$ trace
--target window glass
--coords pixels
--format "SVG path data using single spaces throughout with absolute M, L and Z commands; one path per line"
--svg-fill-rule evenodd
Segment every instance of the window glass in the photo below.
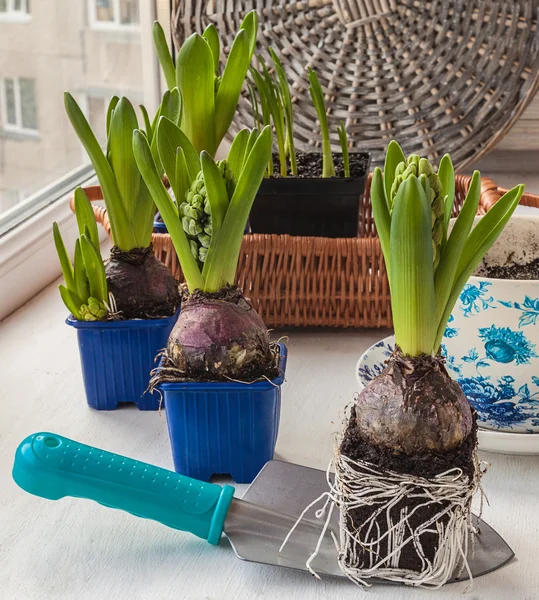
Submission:
M 134 0 L 120 0 L 120 20 L 121 24 L 135 24 L 139 23 L 138 7 L 138 3 Z
M 19 82 L 20 90 L 21 116 L 21 122 L 22 128 L 26 129 L 37 130 L 37 118 L 34 88 L 34 79 L 21 78 Z
M 0 0 L 0 12 L 6 12 L 7 10 L 7 0 Z
M 17 205 L 20 199 L 18 190 L 14 189 L 0 189 L 0 212 L 5 211 Z
M 89 96 L 87 99 L 88 113 L 88 120 L 93 131 L 94 131 L 99 142 L 104 146 L 106 142 L 106 117 L 108 104 L 102 96 L 101 98 Z
M 147 29 L 152 26 L 150 9 L 140 10 L 142 0 L 36 0 L 31 4 L 32 14 L 28 21 L 0 19 L 0 235 L 8 229 L 6 212 L 10 212 L 9 227 L 13 227 L 11 214 L 18 209 L 26 215 L 28 205 L 47 187 L 47 202 L 54 201 L 53 185 L 78 171 L 87 177 L 89 160 L 66 115 L 64 105 L 64 91 L 69 91 L 89 121 L 99 142 L 104 146 L 106 141 L 106 111 L 110 98 L 115 95 L 128 97 L 136 108 L 138 118 L 142 121 L 138 108 L 140 104 L 153 105 L 156 94 L 152 79 L 144 86 L 142 67 L 145 56 L 155 56 L 151 35 L 145 37 L 143 50 L 140 31 L 134 30 L 126 37 L 119 19 L 129 23 L 140 21 L 140 13 L 148 15 Z M 0 8 L 10 11 L 16 9 L 26 12 L 28 3 L 23 0 L 0 0 Z M 102 28 L 94 27 L 98 18 L 104 20 Z
M 96 18 L 99 21 L 114 21 L 114 15 L 113 0 L 93 0 L 95 4 Z
M 14 85 L 14 80 L 7 77 L 4 81 L 4 91 L 6 106 L 6 120 L 9 125 L 17 125 L 16 114 L 16 105 Z

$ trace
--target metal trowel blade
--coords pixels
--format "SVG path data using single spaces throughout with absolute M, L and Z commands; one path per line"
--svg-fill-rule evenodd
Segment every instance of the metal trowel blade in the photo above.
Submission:
M 299 465 L 278 461 L 270 461 L 265 466 L 240 500 L 233 500 L 227 516 L 224 529 L 237 556 L 242 560 L 286 567 L 294 569 L 306 570 L 306 563 L 318 544 L 325 520 L 314 517 L 315 507 L 308 512 L 299 524 L 280 554 L 279 550 L 288 533 L 305 507 L 328 490 L 326 472 Z M 474 516 L 479 533 L 476 537 L 473 556 L 469 555 L 469 565 L 473 576 L 478 577 L 502 567 L 514 557 L 514 553 L 501 536 L 482 520 Z M 310 565 L 318 575 L 344 576 L 338 565 L 337 552 L 333 538 L 339 539 L 338 510 L 335 510 L 329 527 L 324 536 L 317 556 Z M 459 579 L 454 578 L 450 582 L 466 580 L 469 576 L 464 572 Z

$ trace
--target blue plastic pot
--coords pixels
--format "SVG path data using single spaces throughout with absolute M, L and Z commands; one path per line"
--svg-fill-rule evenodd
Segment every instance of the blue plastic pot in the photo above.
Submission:
M 162 220 L 159 212 L 157 212 L 154 218 L 153 226 L 154 228 L 154 232 L 157 233 L 168 233 L 168 230 L 165 224 Z
M 281 386 L 284 380 L 288 350 L 284 344 L 280 344 L 279 368 L 282 374 L 271 382 L 264 381 L 248 384 L 229 382 L 164 383 L 159 386 L 163 394 L 175 470 L 179 473 L 207 482 L 214 474 L 230 474 L 237 483 L 248 483 L 252 481 L 264 465 L 273 458 L 278 432 L 281 401 Z
M 159 399 L 156 394 L 144 393 L 148 386 L 150 372 L 155 366 L 155 357 L 166 345 L 171 331 L 179 315 L 179 308 L 175 315 L 160 319 L 114 321 L 104 322 L 88 322 L 76 320 L 71 314 L 66 320 L 67 324 L 77 329 L 77 333 L 85 391 L 89 406 L 98 410 L 115 410 L 120 403 L 135 403 L 140 410 L 157 410 L 159 406 Z

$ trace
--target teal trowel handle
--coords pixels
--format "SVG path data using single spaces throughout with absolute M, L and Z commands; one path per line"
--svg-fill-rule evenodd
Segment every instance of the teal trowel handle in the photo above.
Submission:
M 216 545 L 221 536 L 227 511 L 232 500 L 234 487 L 201 482 L 158 467 L 85 445 L 53 433 L 36 433 L 25 439 L 17 449 L 13 470 L 13 478 L 18 485 L 29 493 L 53 500 L 68 496 L 91 499 L 107 506 L 123 510 L 140 517 L 154 520 L 173 528 L 190 532 Z

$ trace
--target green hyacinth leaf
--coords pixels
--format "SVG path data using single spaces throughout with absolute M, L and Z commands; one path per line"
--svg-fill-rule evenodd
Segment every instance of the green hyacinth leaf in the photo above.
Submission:
M 192 253 L 190 243 L 178 218 L 177 210 L 161 179 L 154 162 L 148 142 L 143 132 L 135 131 L 133 137 L 133 148 L 136 161 L 142 176 L 160 213 L 170 235 L 189 289 L 192 293 L 196 289 L 204 290 L 204 282 L 196 260 Z
M 452 291 L 461 255 L 473 225 L 479 204 L 481 189 L 481 178 L 480 172 L 475 170 L 465 201 L 445 246 L 442 253 L 441 259 L 435 274 L 436 314 L 438 329 L 446 308 L 449 297 Z
M 108 302 L 108 288 L 107 284 L 104 264 L 101 255 L 86 235 L 82 235 L 80 239 L 80 248 L 85 267 L 87 277 L 91 296 L 103 302 Z
M 74 260 L 74 275 L 76 291 L 76 294 L 84 304 L 90 295 L 89 281 L 88 280 L 85 264 L 82 256 L 80 240 L 78 238 L 75 245 Z
M 213 24 L 209 24 L 203 32 L 202 36 L 208 44 L 211 50 L 213 58 L 214 70 L 217 76 L 219 72 L 220 52 L 220 41 L 218 32 L 216 28 Z
M 109 151 L 108 156 L 127 215 L 132 218 L 135 204 L 138 196 L 140 184 L 140 176 L 134 159 L 131 142 L 133 131 L 138 128 L 138 123 L 134 108 L 126 97 L 122 97 L 115 108 L 111 119 L 109 137 Z
M 191 141 L 198 155 L 203 149 L 214 155 L 217 149 L 216 134 L 214 125 L 216 116 L 216 104 L 214 92 L 214 69 L 212 52 L 206 40 L 194 32 L 183 44 L 178 54 L 176 68 L 176 82 L 183 102 L 181 129 Z M 218 111 L 222 111 L 225 107 L 220 106 Z
M 483 216 L 472 230 L 466 241 L 459 261 L 453 286 L 443 314 L 439 322 L 436 340 L 436 346 L 440 345 L 450 315 L 463 287 L 480 263 L 484 256 L 496 241 L 518 205 L 524 191 L 524 185 L 518 185 L 511 189 Z
M 165 34 L 163 29 L 159 22 L 155 21 L 152 28 L 152 32 L 154 44 L 160 65 L 163 71 L 168 88 L 173 89 L 176 84 L 176 76 L 175 67 L 171 56 L 171 52 L 167 43 Z
M 251 58 L 249 51 L 249 41 L 247 32 L 241 29 L 237 34 L 232 45 L 223 73 L 221 81 L 215 99 L 215 150 L 207 149 L 213 156 L 222 139 L 228 130 L 233 119 Z
M 422 353 L 431 354 L 436 331 L 436 322 L 428 315 L 434 315 L 436 311 L 433 272 L 433 258 L 431 236 L 431 216 L 430 203 L 418 178 L 412 174 L 399 186 L 391 219 L 390 240 L 390 282 L 395 336 L 395 340 L 405 355 L 416 356 Z
M 76 287 L 74 277 L 74 270 L 70 260 L 62 237 L 58 226 L 55 221 L 53 224 L 53 237 L 55 246 L 65 283 L 67 287 L 70 291 L 76 292 Z
M 221 227 L 227 211 L 229 200 L 225 183 L 222 175 L 213 159 L 208 153 L 203 151 L 201 154 L 201 164 L 206 194 L 211 210 L 212 224 L 214 233 L 217 234 Z
M 63 285 L 59 285 L 58 287 L 62 299 L 66 307 L 77 320 L 81 320 L 82 316 L 80 312 L 80 308 L 83 302 L 75 294 L 70 291 Z
M 72 96 L 67 91 L 64 95 L 65 106 L 67 114 L 79 139 L 85 148 L 95 169 L 102 191 L 110 223 L 112 237 L 116 246 L 125 251 L 137 247 L 137 241 L 127 213 L 112 169 L 80 108 Z
M 169 179 L 175 180 L 176 157 L 177 149 L 182 148 L 185 158 L 187 168 L 189 175 L 189 183 L 195 180 L 201 168 L 199 156 L 189 139 L 181 129 L 166 117 L 162 117 L 159 121 L 157 129 L 156 141 L 160 159 Z M 175 181 L 174 186 L 179 188 L 179 183 Z M 177 198 L 178 202 L 181 202 L 181 198 Z
M 153 137 L 153 131 L 152 126 L 147 110 L 144 105 L 139 105 L 139 108 L 142 114 L 144 123 L 144 129 L 148 140 L 150 145 Z
M 237 135 L 235 136 L 230 148 L 227 161 L 236 181 L 238 180 L 244 163 L 250 132 L 246 128 L 239 131 Z
M 119 97 L 117 96 L 113 96 L 110 101 L 107 109 L 106 122 L 106 132 L 107 138 L 108 140 L 110 129 L 110 124 L 113 112 L 117 105 L 119 101 Z
M 453 165 L 449 153 L 443 156 L 438 169 L 438 176 L 442 186 L 444 198 L 444 216 L 445 230 L 447 231 L 453 208 L 455 196 L 455 177 Z
M 391 192 L 397 168 L 400 163 L 406 163 L 406 158 L 400 146 L 396 141 L 392 140 L 388 146 L 385 159 L 384 170 L 384 186 L 387 204 L 391 208 Z
M 374 220 L 381 245 L 387 271 L 389 277 L 390 271 L 390 238 L 391 218 L 385 196 L 384 181 L 381 169 L 377 167 L 374 171 L 371 186 L 371 200 Z
M 267 163 L 272 147 L 272 139 L 271 128 L 267 126 L 262 130 L 246 160 L 241 174 L 238 180 L 219 234 L 213 240 L 208 252 L 205 265 L 205 290 L 210 292 L 218 290 L 228 283 L 233 284 L 237 267 L 245 226 L 253 203 L 263 178 Z

